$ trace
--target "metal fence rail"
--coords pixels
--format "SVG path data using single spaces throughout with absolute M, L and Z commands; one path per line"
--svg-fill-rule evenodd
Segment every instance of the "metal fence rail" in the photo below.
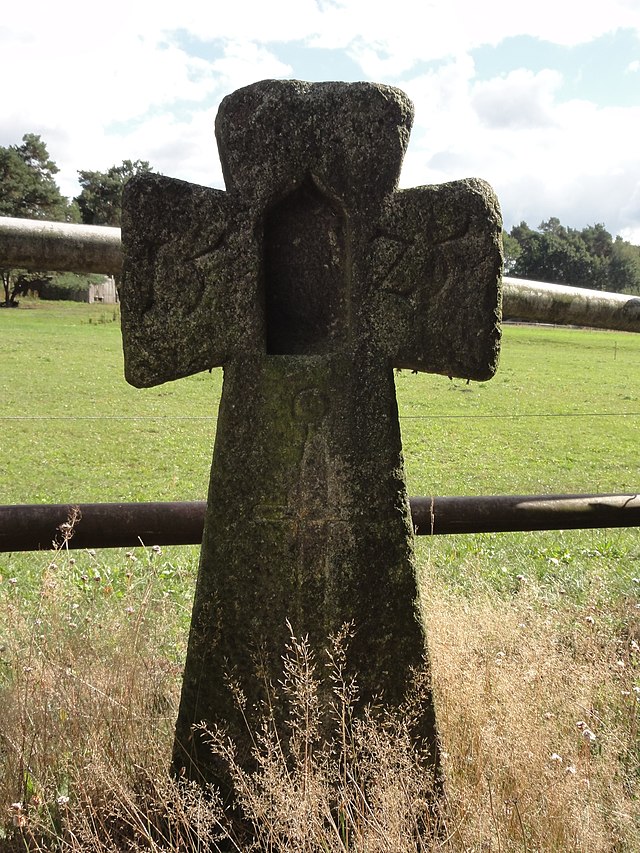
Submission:
M 119 273 L 122 266 L 121 232 L 119 228 L 100 226 L 92 226 L 5 217 L 0 217 L 0 268 L 21 268 L 42 271 L 64 271 L 113 274 Z
M 146 503 L 34 505 L 0 506 L 0 552 L 50 549 L 53 542 L 63 542 L 70 548 L 126 547 L 197 543 L 201 542 L 206 502 L 181 502 L 177 503 Z M 415 497 L 410 499 L 413 524 L 417 535 L 640 526 L 640 498 L 638 494 L 578 495 L 551 495 L 452 497 Z M 96 226 L 86 226 L 0 217 L 0 268 L 25 268 L 34 270 L 119 273 L 122 267 L 121 229 Z M 503 282 L 503 316 L 536 322 L 579 325 L 640 333 L 640 298 L 504 277 Z M 68 527 L 71 516 L 75 518 L 72 529 Z
M 118 274 L 122 267 L 121 229 L 101 226 L 88 226 L 0 217 L 0 268 L 22 268 L 51 271 L 98 272 Z M 503 317 L 543 323 L 566 324 L 633 332 L 640 332 L 640 297 L 504 277 L 503 282 Z
M 51 549 L 53 542 L 62 543 L 69 534 L 66 546 L 75 549 L 195 544 L 201 542 L 206 501 L 165 503 L 113 503 L 0 506 L 0 553 Z M 640 526 L 640 495 L 619 494 L 583 495 L 551 495 L 448 497 L 412 497 L 409 502 L 416 535 L 426 535 Z M 69 527 L 69 520 L 74 517 L 76 521 Z

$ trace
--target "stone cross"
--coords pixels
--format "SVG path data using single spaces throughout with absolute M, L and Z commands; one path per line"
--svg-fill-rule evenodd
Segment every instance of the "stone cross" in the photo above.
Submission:
M 121 291 L 126 379 L 136 386 L 150 386 L 222 365 L 224 373 L 204 533 L 174 751 L 174 770 L 200 780 L 227 782 L 193 723 L 224 723 L 238 748 L 240 761 L 250 766 L 251 740 L 227 681 L 234 678 L 247 698 L 247 715 L 261 708 L 266 684 L 278 684 L 290 623 L 297 636 L 307 635 L 318 656 L 345 621 L 355 625 L 348 656 L 360 687 L 360 702 L 396 706 L 403 700 L 413 669 L 425 663 L 425 641 L 417 612 L 411 524 L 405 485 L 393 369 L 405 368 L 479 380 L 490 379 L 496 368 L 499 344 L 501 252 L 501 220 L 497 201 L 489 186 L 477 179 L 397 191 L 397 182 L 412 123 L 413 107 L 402 91 L 381 85 L 264 81 L 236 91 L 222 101 L 215 127 L 227 191 L 201 187 L 154 174 L 134 178 L 126 187 L 123 220 L 124 274 Z M 426 695 L 416 732 L 438 755 L 431 697 Z

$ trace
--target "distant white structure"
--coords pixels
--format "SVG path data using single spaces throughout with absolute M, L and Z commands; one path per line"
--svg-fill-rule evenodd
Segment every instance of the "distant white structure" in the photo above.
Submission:
M 114 304 L 119 301 L 114 277 L 110 276 L 105 278 L 103 282 L 95 284 L 90 284 L 89 288 L 87 301 L 90 303 L 97 303 Z

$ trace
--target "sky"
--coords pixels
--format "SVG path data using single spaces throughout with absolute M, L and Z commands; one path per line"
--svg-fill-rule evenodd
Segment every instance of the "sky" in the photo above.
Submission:
M 78 195 L 78 169 L 105 170 L 125 159 L 147 159 L 157 172 L 204 185 L 224 188 L 214 135 L 214 120 L 220 100 L 234 89 L 265 78 L 383 82 L 403 89 L 415 103 L 415 121 L 400 180 L 401 188 L 471 177 L 488 179 L 499 197 L 507 230 L 524 220 L 533 228 L 553 216 L 575 229 L 600 221 L 613 234 L 640 245 L 640 0 L 540 0 L 524 3 L 519 0 L 328 0 L 111 0 L 107 3 L 67 0 L 4 3 L 0 20 L 0 145 L 19 144 L 25 132 L 40 133 L 60 170 L 57 179 L 64 196 Z

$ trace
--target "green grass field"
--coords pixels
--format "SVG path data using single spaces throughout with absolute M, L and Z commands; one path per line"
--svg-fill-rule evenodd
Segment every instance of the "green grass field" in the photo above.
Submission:
M 432 660 L 437 713 L 447 759 L 447 837 L 421 849 L 622 853 L 640 850 L 640 603 L 640 530 L 632 529 L 421 537 L 417 542 L 421 597 Z M 0 805 L 0 850 L 114 850 L 113 832 L 137 833 L 141 850 L 188 850 L 196 848 L 148 844 L 149 803 L 191 827 L 195 819 L 166 780 L 197 565 L 197 546 L 179 548 L 89 551 L 51 554 L 0 554 Z M 124 382 L 118 313 L 112 307 L 25 301 L 18 310 L 0 310 L 0 503 L 184 500 L 205 498 L 222 378 L 220 369 L 152 389 L 136 390 Z M 490 383 L 476 384 L 402 371 L 396 378 L 409 491 L 417 495 L 636 492 L 640 486 L 640 335 L 512 326 L 505 328 L 500 371 Z M 594 746 L 583 739 L 584 720 L 597 734 Z M 389 841 L 382 849 L 415 850 Z
M 0 312 L 0 416 L 5 442 L 0 464 L 3 503 L 195 499 L 205 497 L 222 375 L 221 369 L 149 389 L 133 389 L 124 381 L 120 335 L 116 312 L 105 306 L 34 302 L 30 308 Z M 409 489 L 412 494 L 464 494 L 627 491 L 639 486 L 640 392 L 640 338 L 630 334 L 506 326 L 499 372 L 491 382 L 468 384 L 438 376 L 400 372 L 396 380 Z
M 34 302 L 21 309 L 0 312 L 0 421 L 5 444 L 0 459 L 0 503 L 37 503 L 204 499 L 206 492 L 222 378 L 220 369 L 150 389 L 138 390 L 125 383 L 117 310 L 108 306 Z M 508 325 L 505 329 L 499 372 L 491 382 L 471 384 L 438 376 L 400 372 L 396 379 L 409 493 L 419 495 L 634 492 L 640 487 L 640 335 Z M 638 530 L 533 534 L 501 534 L 420 540 L 417 551 L 437 557 L 436 562 L 452 570 L 471 555 L 478 555 L 491 575 L 494 562 L 484 554 L 498 555 L 498 562 L 518 563 L 517 571 L 542 571 L 550 558 L 571 562 L 577 576 L 588 551 L 610 555 L 618 578 L 640 573 L 634 562 L 640 547 Z

